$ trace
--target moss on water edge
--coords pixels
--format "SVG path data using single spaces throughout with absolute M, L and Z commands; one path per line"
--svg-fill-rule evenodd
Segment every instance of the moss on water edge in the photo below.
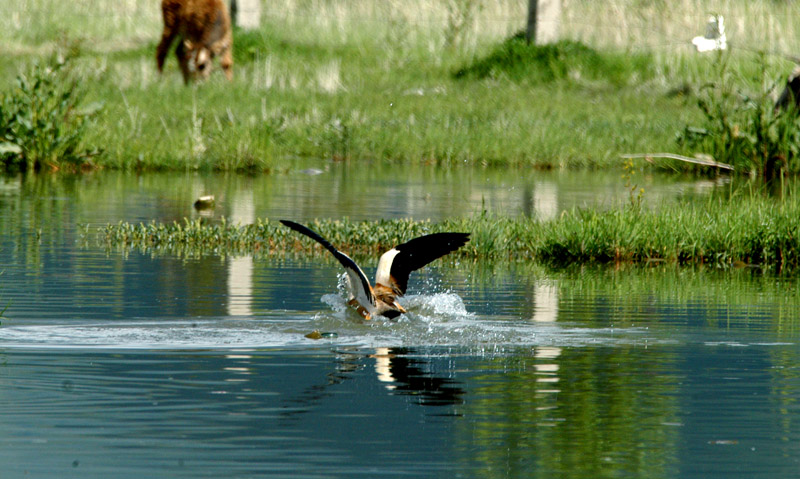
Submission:
M 757 199 L 736 204 L 728 201 L 710 201 L 702 205 L 685 204 L 659 212 L 633 207 L 606 211 L 582 209 L 565 210 L 557 219 L 545 221 L 524 217 L 505 217 L 490 215 L 449 219 L 438 223 L 407 219 L 372 221 L 361 221 L 324 219 L 307 222 L 308 226 L 354 257 L 373 257 L 399 243 L 424 234 L 445 231 L 471 232 L 470 242 L 451 256 L 475 260 L 501 260 L 534 261 L 552 265 L 628 263 L 643 264 L 655 262 L 718 267 L 758 266 L 765 270 L 784 273 L 796 271 L 800 263 L 800 201 L 778 203 Z M 250 225 L 232 224 L 226 221 L 213 224 L 200 220 L 186 220 L 181 223 L 121 223 L 100 228 L 99 241 L 109 249 L 115 248 L 192 256 L 209 254 L 230 255 L 250 254 L 265 255 L 295 254 L 329 256 L 319 245 L 281 225 L 277 220 L 265 219 Z

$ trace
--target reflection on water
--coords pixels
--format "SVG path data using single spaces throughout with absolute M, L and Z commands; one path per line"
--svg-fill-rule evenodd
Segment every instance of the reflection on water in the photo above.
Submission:
M 538 181 L 532 187 L 532 193 L 526 194 L 525 199 L 530 198 L 533 200 L 523 204 L 523 211 L 525 215 L 533 217 L 534 216 L 544 220 L 551 220 L 555 218 L 559 211 L 558 200 L 558 187 L 552 182 Z
M 451 378 L 439 375 L 430 369 L 430 361 L 423 356 L 415 357 L 413 348 L 390 348 L 378 347 L 372 356 L 375 360 L 375 370 L 378 380 L 386 384 L 386 389 L 396 394 L 414 396 L 420 405 L 429 406 L 445 406 L 463 403 L 462 397 L 466 392 Z
M 434 450 L 446 423 L 431 424 L 424 433 L 413 426 L 425 417 L 424 412 L 409 407 L 416 403 L 402 396 L 386 401 L 380 389 L 368 387 L 372 380 L 368 356 L 349 354 L 243 351 L 227 353 L 132 353 L 123 351 L 107 354 L 85 351 L 64 351 L 43 355 L 29 350 L 4 357 L 1 398 L 6 407 L 0 422 L 2 428 L 0 457 L 7 477 L 78 477 L 247 477 L 251 475 L 306 477 L 325 477 L 363 473 L 377 467 L 398 475 L 424 476 L 427 472 L 445 471 L 449 460 Z M 386 414 L 392 414 L 391 423 L 374 422 Z M 400 436 L 415 442 L 397 441 Z
M 534 302 L 535 308 L 532 320 L 535 322 L 547 323 L 556 322 L 558 315 L 558 303 L 559 301 L 557 284 L 542 281 L 534 286 Z
M 254 260 L 252 255 L 246 255 L 241 257 L 228 259 L 227 277 L 228 291 L 228 304 L 227 313 L 231 316 L 249 316 L 253 314 L 252 307 L 252 298 L 254 294 L 253 287 L 253 278 Z
M 0 400 L 5 407 L 0 419 L 0 456 L 6 476 L 113 477 L 323 477 L 351 475 L 434 477 L 553 477 L 791 477 L 796 473 L 800 436 L 794 403 L 800 392 L 796 345 L 753 345 L 736 347 L 688 343 L 650 347 L 615 345 L 564 348 L 553 358 L 553 348 L 507 350 L 504 354 L 461 354 L 460 349 L 420 348 L 353 348 L 251 349 L 222 351 L 36 350 L 7 351 L 0 356 Z
M 637 477 L 795 477 L 800 462 L 800 334 L 797 278 L 764 276 L 754 269 L 722 272 L 674 267 L 552 270 L 529 264 L 437 262 L 412 276 L 404 303 L 411 312 L 399 321 L 360 321 L 338 289 L 340 268 L 328 261 L 262 256 L 179 258 L 139 252 L 117 255 L 82 244 L 78 223 L 180 219 L 195 213 L 191 206 L 197 195 L 214 194 L 218 203 L 208 216 L 246 223 L 262 217 L 308 218 L 347 215 L 354 219 L 408 216 L 438 218 L 486 210 L 554 217 L 565 207 L 587 203 L 612 204 L 628 191 L 597 175 L 522 175 L 481 170 L 447 171 L 417 169 L 389 179 L 375 170 L 354 171 L 333 164 L 320 175 L 293 174 L 270 177 L 109 175 L 0 181 L 0 308 L 10 303 L 0 328 L 0 459 L 3 477 L 192 477 Z M 653 181 L 645 196 L 664 203 L 706 186 Z M 338 335 L 316 341 L 304 337 L 315 328 Z
M 478 392 L 468 415 L 475 418 L 474 424 L 467 424 L 475 431 L 457 436 L 473 448 L 476 442 L 482 446 L 474 460 L 487 470 L 511 465 L 516 474 L 534 470 L 545 476 L 559 475 L 565 472 L 572 477 L 628 476 L 633 477 L 671 477 L 680 458 L 677 454 L 681 430 L 664 424 L 678 422 L 678 398 L 682 393 L 674 365 L 675 348 L 664 346 L 656 351 L 640 348 L 615 348 L 591 347 L 584 349 L 566 348 L 557 352 L 549 348 L 540 356 L 518 357 L 509 371 L 508 359 L 499 358 L 486 367 L 487 373 L 475 381 Z M 493 373 L 501 368 L 508 370 L 502 375 Z M 556 383 L 554 369 L 562 379 Z M 559 358 L 547 357 L 555 352 Z
M 37 215 L 23 220 L 39 220 L 45 232 L 54 215 L 59 219 L 95 225 L 119 222 L 180 221 L 201 215 L 191 206 L 200 195 L 215 195 L 214 209 L 202 211 L 202 215 L 214 218 L 227 217 L 244 224 L 255 218 L 291 218 L 301 221 L 315 218 L 342 217 L 369 219 L 408 217 L 436 220 L 486 211 L 511 215 L 522 214 L 550 219 L 564 209 L 576 206 L 598 205 L 608 207 L 629 201 L 629 190 L 617 173 L 536 172 L 483 169 L 443 169 L 415 166 L 396 168 L 388 178 L 383 167 L 351 168 L 344 164 L 333 163 L 318 175 L 308 175 L 298 171 L 280 175 L 247 176 L 218 174 L 158 174 L 134 175 L 116 172 L 105 172 L 74 177 L 0 177 L 0 205 L 3 209 L 1 218 L 25 211 Z M 679 199 L 702 197 L 714 189 L 716 183 L 655 176 L 642 176 L 638 184 L 646 189 L 645 202 L 657 206 Z
M 228 315 L 235 316 L 247 316 L 252 315 L 253 280 L 254 260 L 251 254 L 228 259 L 228 273 L 227 277 L 228 291 Z M 243 188 L 235 193 L 231 208 L 230 220 L 236 224 L 253 224 L 256 220 L 253 191 L 249 184 L 245 184 Z

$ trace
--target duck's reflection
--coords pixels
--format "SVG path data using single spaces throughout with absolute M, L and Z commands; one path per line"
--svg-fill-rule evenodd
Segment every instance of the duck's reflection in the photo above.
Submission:
M 317 409 L 319 404 L 335 393 L 334 387 L 352 378 L 356 372 L 364 368 L 363 356 L 352 354 L 341 353 L 334 355 L 334 369 L 324 375 L 324 380 L 307 386 L 296 394 L 285 396 L 280 414 L 283 418 L 288 419 L 299 416 Z
M 435 374 L 431 367 L 431 363 L 423 357 L 415 356 L 411 348 L 377 348 L 375 354 L 371 356 L 375 359 L 375 370 L 378 380 L 385 384 L 386 388 L 396 394 L 408 395 L 416 397 L 420 405 L 431 406 L 444 406 L 464 403 L 462 397 L 465 392 L 452 378 Z
M 306 387 L 301 391 L 284 399 L 285 406 L 281 414 L 284 418 L 291 418 L 317 409 L 319 404 L 335 393 L 335 386 L 354 378 L 362 371 L 369 371 L 370 366 L 374 367 L 375 377 L 386 389 L 392 395 L 408 396 L 421 406 L 444 406 L 462 404 L 465 390 L 445 372 L 438 373 L 433 363 L 412 348 L 376 348 L 374 354 L 365 355 L 358 351 L 339 351 L 335 356 L 334 369 L 326 374 L 323 381 Z M 374 365 L 369 364 L 374 360 Z

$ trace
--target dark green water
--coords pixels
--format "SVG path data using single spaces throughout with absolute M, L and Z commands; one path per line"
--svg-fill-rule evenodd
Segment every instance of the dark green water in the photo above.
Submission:
M 0 308 L 8 305 L 0 329 L 0 477 L 193 477 L 543 477 L 717 478 L 796 477 L 800 467 L 800 301 L 797 279 L 764 276 L 754 269 L 720 272 L 667 267 L 553 270 L 526 264 L 435 263 L 412 278 L 405 304 L 412 312 L 399 322 L 360 323 L 337 289 L 339 271 L 332 262 L 267 256 L 182 258 L 139 252 L 106 251 L 83 239 L 78 224 L 177 219 L 196 214 L 190 204 L 199 194 L 216 194 L 219 203 L 210 216 L 308 218 L 345 215 L 354 219 L 409 216 L 420 218 L 489 211 L 548 215 L 575 204 L 612 205 L 627 198 L 620 180 L 612 177 L 549 174 L 520 178 L 520 174 L 476 171 L 443 173 L 421 170 L 391 181 L 373 171 L 351 172 L 336 168 L 318 175 L 297 174 L 273 177 L 133 176 L 105 174 L 74 179 L 0 180 Z M 645 189 L 655 203 L 695 195 L 708 185 L 650 180 Z M 303 336 L 314 329 L 338 333 L 336 338 L 313 341 Z M 371 277 L 375 263 L 363 265 Z

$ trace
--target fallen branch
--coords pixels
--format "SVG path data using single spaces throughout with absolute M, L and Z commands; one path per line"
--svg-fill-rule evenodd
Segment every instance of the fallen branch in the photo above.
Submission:
M 620 156 L 623 158 L 643 158 L 649 161 L 652 158 L 667 158 L 700 165 L 714 167 L 734 171 L 734 167 L 728 164 L 715 161 L 712 159 L 708 159 L 694 158 L 672 153 L 642 153 L 638 154 L 624 154 Z

